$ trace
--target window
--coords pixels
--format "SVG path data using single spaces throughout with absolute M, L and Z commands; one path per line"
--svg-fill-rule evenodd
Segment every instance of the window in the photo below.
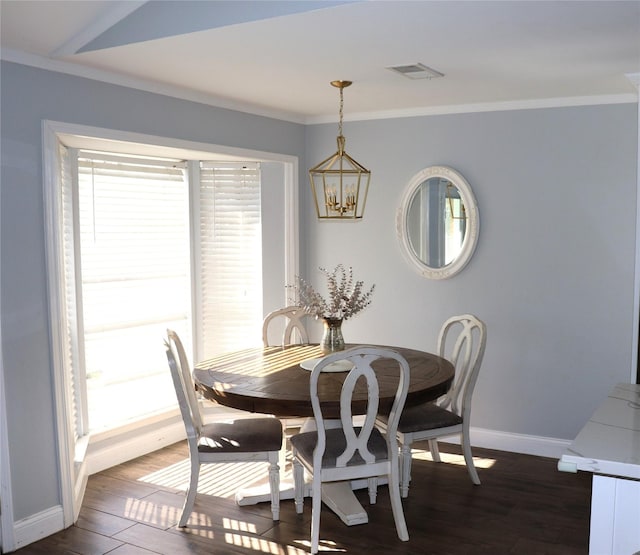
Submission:
M 108 436 L 108 446 L 98 452 L 99 459 L 86 460 L 89 435 L 85 362 L 113 353 L 102 345 L 98 335 L 116 333 L 106 325 L 85 317 L 84 302 L 114 308 L 98 294 L 100 286 L 85 300 L 82 279 L 103 279 L 102 292 L 107 291 L 106 282 L 116 280 L 107 266 L 82 273 L 80 227 L 80 181 L 92 181 L 92 186 L 83 193 L 83 206 L 88 210 L 85 249 L 107 246 L 88 243 L 99 228 L 94 206 L 96 179 L 100 171 L 113 173 L 117 164 L 123 175 L 132 170 L 142 180 L 155 172 L 163 185 L 152 189 L 176 193 L 168 218 L 156 235 L 166 234 L 160 252 L 164 254 L 175 248 L 176 237 L 184 232 L 179 215 L 187 222 L 187 249 L 172 255 L 175 273 L 162 276 L 159 268 L 152 280 L 129 251 L 139 239 L 123 242 L 119 248 L 127 251 L 133 265 L 120 275 L 130 278 L 128 298 L 133 301 L 130 315 L 118 314 L 111 322 L 131 329 L 158 326 L 161 331 L 148 356 L 159 356 L 161 371 L 168 373 L 162 342 L 167 316 L 197 360 L 227 344 L 237 348 L 230 338 L 220 340 L 214 330 L 227 330 L 231 327 L 222 323 L 236 321 L 237 315 L 219 310 L 228 293 L 218 287 L 244 278 L 249 264 L 260 282 L 243 283 L 242 294 L 237 295 L 230 308 L 236 308 L 252 296 L 249 326 L 256 327 L 255 342 L 261 338 L 257 324 L 265 313 L 284 305 L 288 297 L 286 285 L 293 282 L 298 271 L 297 159 L 291 156 L 169 139 L 57 122 L 43 121 L 45 224 L 49 310 L 61 495 L 65 527 L 77 520 L 88 473 L 117 464 L 179 439 L 179 428 L 173 429 L 163 412 L 151 427 L 148 420 L 138 420 L 124 428 L 114 428 Z M 212 278 L 228 256 L 233 263 L 232 249 L 211 254 L 212 236 L 202 231 L 208 226 L 214 237 L 223 238 L 234 226 L 220 225 L 228 215 L 235 222 L 253 222 L 250 230 L 241 238 L 255 249 L 236 266 L 243 271 L 215 284 Z M 140 308 L 136 285 L 147 279 L 156 287 L 164 279 L 175 282 L 188 281 L 184 295 L 163 295 L 152 312 L 136 321 L 134 308 Z M 221 190 L 229 184 L 229 174 L 236 179 L 243 175 L 242 190 L 255 192 L 252 217 L 242 219 Z M 147 206 L 163 200 L 149 197 L 137 211 L 141 217 Z M 120 210 L 124 219 L 131 205 L 112 206 L 112 212 Z M 127 362 L 121 352 L 116 357 L 123 371 Z M 176 226 L 174 235 L 167 239 L 165 226 Z M 210 195 L 207 187 L 217 188 L 220 195 Z M 222 160 L 213 164 L 196 162 L 200 160 Z M 220 217 L 212 224 L 213 208 Z M 140 216 L 131 225 L 145 224 Z M 85 328 L 91 329 L 93 337 L 85 336 Z M 139 202 L 133 195 L 127 202 Z
M 189 258 L 188 184 L 184 162 L 130 158 L 80 151 L 78 155 L 78 194 L 79 214 L 76 237 L 80 238 L 79 265 L 81 278 L 78 293 L 82 305 L 81 324 L 77 332 L 84 345 L 84 361 L 86 377 L 89 431 L 94 432 L 109 428 L 173 407 L 175 398 L 159 345 L 167 327 L 174 328 L 183 336 L 189 328 L 191 310 Z
M 81 247 L 75 249 L 72 241 L 66 241 L 67 258 L 75 251 L 79 286 L 76 290 L 78 328 L 70 332 L 77 335 L 82 348 L 79 362 L 86 377 L 89 432 L 98 432 L 175 407 L 175 396 L 161 343 L 167 328 L 175 329 L 189 346 L 194 325 L 201 325 L 205 358 L 213 353 L 259 345 L 262 314 L 260 175 L 258 164 L 208 163 L 188 166 L 185 161 L 120 155 L 101 152 L 77 151 L 77 185 L 71 178 L 72 198 L 77 198 L 78 210 L 73 237 Z M 200 207 L 198 225 L 190 226 L 189 209 L 189 184 Z M 191 252 L 200 270 L 191 269 Z M 197 241 L 191 241 L 190 228 L 199 236 Z M 191 274 L 198 276 L 192 287 Z

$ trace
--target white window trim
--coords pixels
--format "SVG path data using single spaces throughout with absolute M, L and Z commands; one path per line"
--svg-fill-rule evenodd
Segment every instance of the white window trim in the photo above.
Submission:
M 58 140 L 70 147 L 96 148 L 105 140 L 109 144 L 101 146 L 115 152 L 120 146 L 130 154 L 132 147 L 140 147 L 140 154 L 145 154 L 147 145 L 175 151 L 188 151 L 197 157 L 212 158 L 226 157 L 230 159 L 283 162 L 285 170 L 285 205 L 283 215 L 285 219 L 285 283 L 292 283 L 299 272 L 298 159 L 294 156 L 141 134 L 47 120 L 42 121 L 43 148 L 43 175 L 45 216 L 45 246 L 47 254 L 47 267 L 50 314 L 51 357 L 54 388 L 54 406 L 59 458 L 59 482 L 64 520 L 64 527 L 70 526 L 76 520 L 89 471 L 87 465 L 83 463 L 80 475 L 75 480 L 74 460 L 76 447 L 70 423 L 69 402 L 67 395 L 67 374 L 64 368 L 60 337 L 62 331 L 59 325 L 63 309 L 59 302 L 62 285 L 59 262 L 57 256 L 60 239 L 58 231 L 60 212 L 57 179 L 58 161 L 57 146 Z M 119 460 L 110 461 L 114 464 L 144 454 L 134 451 L 128 446 L 124 449 L 112 450 L 118 453 Z M 159 437 L 164 437 L 168 444 L 175 440 L 175 433 L 165 434 L 159 422 L 157 432 Z M 146 453 L 163 445 L 156 442 L 144 448 Z M 283 289 L 283 304 L 288 293 Z M 3 504 L 12 502 L 3 498 Z M 79 143 L 78 137 L 84 138 Z

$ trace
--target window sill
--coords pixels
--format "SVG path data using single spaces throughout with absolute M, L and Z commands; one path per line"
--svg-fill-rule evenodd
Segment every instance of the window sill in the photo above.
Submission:
M 86 462 L 88 475 L 96 473 L 186 439 L 186 435 L 182 419 L 178 409 L 172 410 L 96 434 L 92 434 L 88 444 Z M 246 417 L 252 417 L 251 413 L 240 411 L 204 401 L 203 406 L 203 415 L 206 420 Z

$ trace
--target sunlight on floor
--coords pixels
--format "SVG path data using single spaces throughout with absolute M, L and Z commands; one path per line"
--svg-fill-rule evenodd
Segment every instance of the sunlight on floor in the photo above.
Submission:
M 202 465 L 198 485 L 198 493 L 225 498 L 233 498 L 237 490 L 257 484 L 268 479 L 268 463 L 260 462 L 250 463 L 215 463 Z M 161 487 L 175 489 L 181 491 L 186 491 L 189 485 L 190 471 L 190 460 L 186 459 L 139 478 L 141 482 L 153 484 Z
M 216 536 L 220 533 L 216 530 L 214 530 L 214 524 L 210 515 L 194 510 L 191 514 L 188 522 L 189 532 L 202 538 L 213 539 L 217 539 Z
M 258 552 L 273 555 L 308 555 L 308 551 L 291 545 L 283 545 L 259 536 L 255 525 L 244 521 L 224 518 L 222 524 L 225 543 Z M 215 539 L 221 533 L 219 529 L 214 527 L 210 517 L 193 512 L 189 524 L 189 532 L 202 538 Z M 295 542 L 304 545 L 305 542 L 296 540 Z M 195 516 L 196 521 L 192 522 Z
M 243 521 L 239 521 L 235 519 L 223 518 L 223 526 L 227 529 L 243 532 L 254 533 L 258 533 L 255 525 Z
M 267 480 L 267 462 L 237 464 L 221 463 L 206 464 L 201 467 L 197 493 L 224 498 L 234 499 L 237 490 L 259 484 Z M 308 550 L 289 545 L 284 546 L 259 536 L 256 525 L 250 522 L 224 517 L 221 522 L 224 533 L 224 540 L 227 544 L 270 555 L 308 555 Z M 126 513 L 128 517 L 146 523 L 167 526 L 177 523 L 183 509 L 137 499 L 130 499 L 127 503 Z M 185 492 L 189 484 L 190 466 L 188 458 L 181 461 L 139 478 L 139 481 Z M 196 508 L 191 515 L 188 526 L 191 533 L 200 537 L 212 539 L 220 533 L 209 516 L 199 512 Z M 298 540 L 299 545 L 309 545 L 308 541 Z M 335 547 L 325 547 L 324 550 L 336 551 Z M 323 542 L 327 545 L 331 542 Z
M 128 498 L 124 510 L 125 517 L 142 523 L 166 527 L 178 522 L 179 517 L 181 513 L 181 509 L 168 505 L 142 499 Z
M 298 549 L 292 546 L 282 546 L 276 543 L 260 537 L 252 536 L 246 536 L 238 534 L 225 533 L 225 543 L 251 550 L 261 553 L 265 553 L 275 555 L 307 555 L 308 551 Z
M 440 453 L 441 462 L 464 466 L 466 465 L 463 454 L 456 454 L 441 452 Z M 496 463 L 495 459 L 477 457 L 473 456 L 474 465 L 478 468 L 487 469 L 492 467 Z M 412 460 L 418 460 L 433 461 L 430 451 L 417 449 L 412 449 Z
M 238 534 L 227 533 L 225 536 L 226 543 L 232 545 L 250 549 L 257 552 L 275 555 L 308 555 L 308 549 L 301 549 L 291 545 L 283 546 L 271 541 L 258 537 L 251 537 Z M 334 547 L 328 548 L 324 548 L 320 545 L 320 551 L 326 550 L 336 552 L 346 550 L 339 550 Z M 296 541 L 300 544 L 310 546 L 310 542 Z

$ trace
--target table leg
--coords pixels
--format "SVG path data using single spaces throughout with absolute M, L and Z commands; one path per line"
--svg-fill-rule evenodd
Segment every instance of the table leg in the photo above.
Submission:
M 359 481 L 326 483 L 322 485 L 322 501 L 338 515 L 347 526 L 368 523 L 368 516 L 365 510 L 353 492 L 354 490 L 367 488 L 366 480 Z M 253 505 L 258 503 L 271 501 L 268 484 L 262 484 L 254 487 L 242 488 L 236 493 L 235 500 L 239 506 Z M 285 480 L 281 479 L 280 496 L 281 501 L 294 499 L 294 488 L 292 478 L 287 474 Z M 305 489 L 304 497 L 311 497 L 311 488 L 309 483 Z M 379 485 L 386 483 L 386 479 L 380 479 Z
M 322 487 L 322 501 L 339 516 L 344 523 L 349 526 L 368 523 L 368 515 L 355 495 L 353 490 L 367 487 L 366 481 L 360 481 L 352 483 L 346 481 L 342 482 L 324 483 Z M 240 507 L 270 501 L 270 495 L 268 483 L 253 486 L 236 491 L 235 500 Z M 292 477 L 288 473 L 285 479 L 281 478 L 280 491 L 280 500 L 294 499 L 294 487 Z M 304 493 L 305 497 L 311 497 L 311 487 L 308 483 Z
M 345 524 L 349 526 L 368 523 L 368 515 L 353 492 L 350 482 L 332 482 L 322 484 L 322 501 L 332 510 L 336 513 Z

